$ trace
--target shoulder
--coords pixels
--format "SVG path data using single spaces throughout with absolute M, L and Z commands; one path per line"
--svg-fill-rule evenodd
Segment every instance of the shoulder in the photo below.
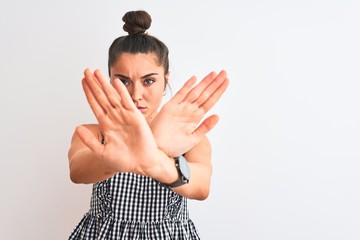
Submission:
M 204 136 L 201 140 L 194 148 L 194 149 L 203 148 L 205 150 L 211 151 L 211 143 L 208 137 L 206 136 Z
M 78 127 L 82 126 L 85 127 L 95 134 L 99 134 L 100 133 L 101 135 L 101 131 L 98 124 L 82 124 L 78 126 Z
M 71 159 L 71 156 L 75 154 L 78 150 L 86 149 L 87 147 L 80 137 L 78 133 L 78 129 L 81 127 L 85 127 L 87 129 L 101 142 L 102 138 L 102 135 L 99 127 L 98 124 L 82 124 L 78 126 L 77 126 L 75 130 L 71 139 L 71 142 L 70 147 L 68 153 L 69 159 Z
M 79 125 L 82 126 L 86 127 L 90 129 L 99 129 L 99 125 L 94 123 L 89 123 L 87 124 L 83 124 Z
M 81 141 L 78 134 L 78 130 L 80 127 L 84 127 L 90 131 L 100 142 L 102 138 L 102 134 L 98 124 L 82 124 L 76 127 L 72 137 L 72 143 L 77 143 L 75 142 Z
M 196 159 L 196 161 L 202 161 L 206 159 L 210 160 L 211 158 L 211 154 L 212 150 L 210 140 L 209 141 L 208 137 L 204 136 L 198 144 L 193 148 L 192 149 L 185 153 L 185 158 L 190 161 L 191 161 L 194 159 Z

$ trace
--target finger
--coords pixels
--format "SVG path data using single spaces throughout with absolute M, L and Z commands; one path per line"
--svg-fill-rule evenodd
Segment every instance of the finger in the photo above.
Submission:
M 113 82 L 114 83 L 114 87 L 118 94 L 119 94 L 121 103 L 121 106 L 128 110 L 137 109 L 127 89 L 124 85 L 120 80 L 121 79 L 116 78 Z
M 217 91 L 219 86 L 226 80 L 227 76 L 227 75 L 226 71 L 222 70 L 216 77 L 216 78 L 207 85 L 205 89 L 203 89 L 203 90 L 198 97 L 194 102 L 195 103 L 199 106 L 200 106 L 205 102 Z
M 84 70 L 85 80 L 94 97 L 98 103 L 103 109 L 106 112 L 108 112 L 112 111 L 112 107 L 113 108 L 108 99 L 105 93 L 105 92 L 93 73 L 89 69 Z
M 200 137 L 201 137 L 207 133 L 212 129 L 213 129 L 219 120 L 219 119 L 218 115 L 212 115 L 208 117 L 195 129 L 194 134 L 195 134 Z
M 99 83 L 103 90 L 108 100 L 113 107 L 121 107 L 119 106 L 120 102 L 120 97 L 118 93 L 110 83 L 105 77 L 101 71 L 97 69 L 97 70 L 94 71 L 94 74 Z
M 102 145 L 99 141 L 89 129 L 83 126 L 78 126 L 76 129 L 76 133 L 77 133 L 81 140 L 90 150 L 94 152 L 96 156 L 101 156 L 102 150 L 103 152 L 104 145 Z
M 214 72 L 210 72 L 205 78 L 188 92 L 184 100 L 185 101 L 192 103 L 198 99 L 198 98 L 207 86 L 212 83 L 212 81 L 216 78 L 217 74 Z
M 93 94 L 85 79 L 85 77 L 82 81 L 83 90 L 84 90 L 86 97 L 87 100 L 95 116 L 98 120 L 102 117 L 101 116 L 105 114 L 105 112 L 103 109 L 99 104 L 97 100 Z
M 193 75 L 190 79 L 185 82 L 185 83 L 175 95 L 171 100 L 176 102 L 178 103 L 182 102 L 188 93 L 191 88 L 195 83 L 196 81 L 196 77 L 194 76 Z
M 227 77 L 222 83 L 210 97 L 199 107 L 203 109 L 205 113 L 209 111 L 218 101 L 223 94 L 227 88 L 229 84 L 229 80 Z

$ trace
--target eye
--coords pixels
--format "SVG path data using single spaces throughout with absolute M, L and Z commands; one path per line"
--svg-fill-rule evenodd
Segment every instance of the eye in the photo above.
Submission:
M 130 84 L 129 80 L 125 79 L 120 79 L 120 80 L 125 86 L 129 86 Z
M 151 78 L 147 78 L 146 80 L 145 78 L 144 84 L 146 85 L 150 85 L 154 83 L 155 81 L 155 80 Z

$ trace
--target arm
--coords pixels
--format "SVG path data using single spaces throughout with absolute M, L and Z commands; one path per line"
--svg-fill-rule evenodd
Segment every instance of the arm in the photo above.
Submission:
M 208 197 L 210 190 L 210 185 L 212 172 L 211 153 L 211 148 L 210 143 L 205 136 L 200 143 L 184 155 L 187 161 L 189 166 L 191 175 L 189 183 L 185 185 L 172 189 L 176 192 L 191 199 L 204 200 Z
M 114 80 L 114 87 L 106 80 L 100 71 L 95 71 L 94 75 L 89 69 L 85 69 L 85 78 L 82 81 L 84 91 L 88 102 L 98 122 L 98 125 L 84 125 L 77 127 L 73 137 L 69 153 L 70 174 L 72 181 L 80 183 L 91 183 L 111 177 L 115 172 L 134 172 L 140 174 L 146 174 L 148 170 L 157 164 L 154 163 L 161 153 L 158 149 L 150 128 L 141 112 L 137 109 L 123 84 L 118 80 Z M 104 135 L 104 144 L 101 143 L 100 135 Z
M 191 175 L 189 184 L 174 188 L 175 191 L 184 196 L 200 200 L 204 199 L 208 196 L 210 188 L 210 180 L 212 171 L 211 156 L 211 146 L 209 141 L 205 135 L 208 132 L 215 126 L 218 121 L 218 115 L 211 115 L 200 122 L 206 113 L 212 108 L 222 95 L 227 88 L 229 82 L 225 71 L 221 71 L 218 75 L 213 72 L 208 75 L 198 84 L 195 87 L 191 88 L 195 82 L 195 78 L 189 79 L 184 85 L 170 101 L 164 105 L 154 120 L 150 123 L 152 131 L 158 146 L 168 156 L 175 157 L 184 154 L 189 166 Z M 169 179 L 174 177 L 169 176 L 164 183 L 173 183 Z M 167 162 L 173 163 L 169 167 L 174 169 L 174 159 Z
M 107 179 L 116 173 L 116 169 L 114 167 L 106 165 L 106 162 L 99 159 L 84 143 L 79 136 L 78 132 L 81 127 L 86 127 L 98 140 L 101 144 L 102 136 L 97 124 L 87 124 L 80 127 L 77 127 L 72 137 L 71 144 L 68 154 L 70 175 L 70 179 L 75 183 L 92 183 L 101 181 Z
M 101 134 L 97 124 L 87 124 L 77 128 L 74 133 L 71 141 L 71 145 L 68 153 L 70 173 L 71 180 L 75 183 L 83 183 L 87 184 L 102 181 L 109 178 L 119 171 L 118 169 L 108 164 L 106 160 L 105 161 L 98 158 L 93 151 L 88 148 L 82 141 L 77 132 L 83 127 L 91 131 L 94 136 L 101 144 Z M 210 144 L 206 136 L 198 145 L 185 154 L 185 158 L 187 159 L 191 173 L 189 184 L 172 189 L 176 192 L 191 199 L 203 200 L 207 198 L 210 188 L 210 181 L 212 169 L 211 162 L 211 153 Z M 160 150 L 159 151 L 159 157 L 153 167 L 142 171 L 143 174 L 151 177 L 165 184 L 169 184 L 175 181 L 178 177 L 173 158 L 169 157 Z
M 227 87 L 228 80 L 224 72 L 218 75 L 214 73 L 209 74 L 204 80 L 190 91 L 190 87 L 194 84 L 194 79 L 189 81 L 185 85 L 158 115 L 152 123 L 152 130 L 149 126 L 143 116 L 134 105 L 125 87 L 118 81 L 114 81 L 115 90 L 105 79 L 98 70 L 93 75 L 90 70 L 86 70 L 83 85 L 87 99 L 99 123 L 98 125 L 89 125 L 79 126 L 75 131 L 69 152 L 70 170 L 71 179 L 75 182 L 91 183 L 111 177 L 115 172 L 133 172 L 149 176 L 163 183 L 168 184 L 173 182 L 179 177 L 172 158 L 186 152 L 185 157 L 189 163 L 191 174 L 190 184 L 173 189 L 188 198 L 204 199 L 208 196 L 211 172 L 211 149 L 210 144 L 205 135 L 217 122 L 217 116 L 213 116 L 206 119 L 196 128 L 194 127 L 208 110 L 215 104 Z M 105 144 L 101 144 L 101 132 L 105 138 Z M 199 114 L 194 114 L 195 109 Z

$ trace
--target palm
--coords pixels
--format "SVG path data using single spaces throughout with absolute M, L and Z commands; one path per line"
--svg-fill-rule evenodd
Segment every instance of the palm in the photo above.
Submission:
M 118 169 L 120 171 L 135 171 L 139 169 L 145 168 L 152 163 L 146 160 L 148 156 L 153 156 L 157 148 L 156 144 L 151 131 L 144 117 L 141 113 L 135 106 L 125 87 L 117 81 L 114 82 L 115 89 L 108 83 L 99 71 L 96 71 L 94 76 L 89 70 L 86 70 L 83 82 L 84 91 L 88 101 L 98 121 L 102 133 L 104 137 L 105 143 L 101 144 L 95 136 L 84 128 L 79 128 L 78 133 L 83 142 L 95 153 L 98 158 L 103 160 L 109 167 Z
M 218 115 L 212 115 L 200 122 L 207 112 L 214 106 L 228 86 L 228 81 L 225 70 L 218 74 L 212 73 L 205 77 L 201 82 L 191 89 L 195 81 L 194 77 L 187 81 L 184 85 L 171 100 L 164 105 L 156 117 L 151 123 L 151 128 L 157 143 L 158 147 L 162 149 L 168 156 L 178 156 L 186 152 L 195 146 L 203 137 L 207 133 L 215 126 L 218 120 Z

